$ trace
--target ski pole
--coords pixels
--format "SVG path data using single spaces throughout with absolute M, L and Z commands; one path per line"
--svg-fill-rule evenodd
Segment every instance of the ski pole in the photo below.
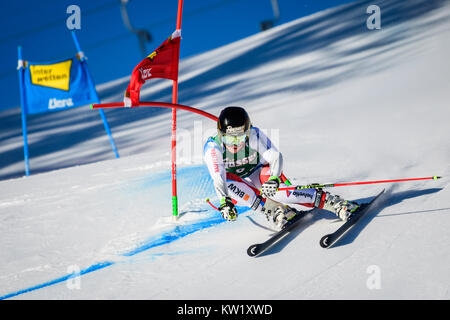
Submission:
M 433 177 L 413 178 L 406 179 L 384 180 L 373 181 L 357 182 L 342 183 L 324 184 L 313 184 L 302 186 L 287 187 L 279 188 L 279 190 L 296 190 L 300 189 L 323 188 L 327 188 L 345 186 L 355 185 L 372 184 L 384 183 L 401 182 L 405 181 L 428 180 L 436 180 L 441 178 L 443 177 L 437 176 L 431 176 Z
M 215 210 L 220 211 L 218 208 L 211 203 L 209 198 L 206 198 L 205 201 L 211 205 Z

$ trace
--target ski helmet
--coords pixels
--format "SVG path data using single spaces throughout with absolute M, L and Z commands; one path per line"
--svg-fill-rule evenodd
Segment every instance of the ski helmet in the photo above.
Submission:
M 222 110 L 220 114 L 219 118 L 217 122 L 217 126 L 219 135 L 222 139 L 225 144 L 240 144 L 248 136 L 251 125 L 250 119 L 246 111 L 242 107 L 234 106 L 229 106 Z

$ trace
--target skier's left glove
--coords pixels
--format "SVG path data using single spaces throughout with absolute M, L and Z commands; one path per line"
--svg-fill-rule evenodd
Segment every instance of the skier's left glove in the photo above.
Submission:
M 234 221 L 236 220 L 238 215 L 235 207 L 230 197 L 225 197 L 221 199 L 221 205 L 219 206 L 219 210 L 221 213 L 223 218 L 229 221 Z
M 281 181 L 280 181 L 279 177 L 275 176 L 272 176 L 262 185 L 261 190 L 261 194 L 265 197 L 271 197 L 275 196 L 276 192 L 277 192 Z

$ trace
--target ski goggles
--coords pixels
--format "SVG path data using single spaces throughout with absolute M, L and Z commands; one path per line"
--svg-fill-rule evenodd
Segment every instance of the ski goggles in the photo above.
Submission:
M 244 142 L 248 136 L 247 132 L 243 134 L 239 135 L 222 135 L 222 140 L 224 144 L 230 146 L 235 145 L 239 145 Z

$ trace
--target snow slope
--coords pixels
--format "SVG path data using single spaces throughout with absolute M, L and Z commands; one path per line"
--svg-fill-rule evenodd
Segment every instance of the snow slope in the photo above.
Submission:
M 360 1 L 309 16 L 203 54 L 183 60 L 180 67 L 179 102 L 217 114 L 225 105 L 245 105 L 254 125 L 265 130 L 284 154 L 286 175 L 299 184 L 337 182 L 442 175 L 442 180 L 336 188 L 332 191 L 350 199 L 366 201 L 383 187 L 388 189 L 377 207 L 335 247 L 324 251 L 318 244 L 319 238 L 341 225 L 329 212 L 307 218 L 307 222 L 261 257 L 249 258 L 245 252 L 249 245 L 263 240 L 271 233 L 264 219 L 242 208 L 237 222 L 226 223 L 203 201 L 208 196 L 216 201 L 207 172 L 201 161 L 202 144 L 214 130 L 214 122 L 186 112 L 178 112 L 180 220 L 176 223 L 171 221 L 170 148 L 170 112 L 164 109 L 148 108 L 105 111 L 122 158 L 114 159 L 97 113 L 86 108 L 29 117 L 32 176 L 23 179 L 20 110 L 11 110 L 0 113 L 0 207 L 0 297 L 15 299 L 450 299 L 450 263 L 450 195 L 448 189 L 450 154 L 449 102 L 450 5 L 448 1 L 390 1 Z M 169 101 L 171 90 L 169 81 L 150 81 L 143 89 L 143 100 Z M 121 101 L 128 77 L 97 86 L 102 101 Z M 378 3 L 382 14 L 382 30 L 366 29 L 366 7 Z

